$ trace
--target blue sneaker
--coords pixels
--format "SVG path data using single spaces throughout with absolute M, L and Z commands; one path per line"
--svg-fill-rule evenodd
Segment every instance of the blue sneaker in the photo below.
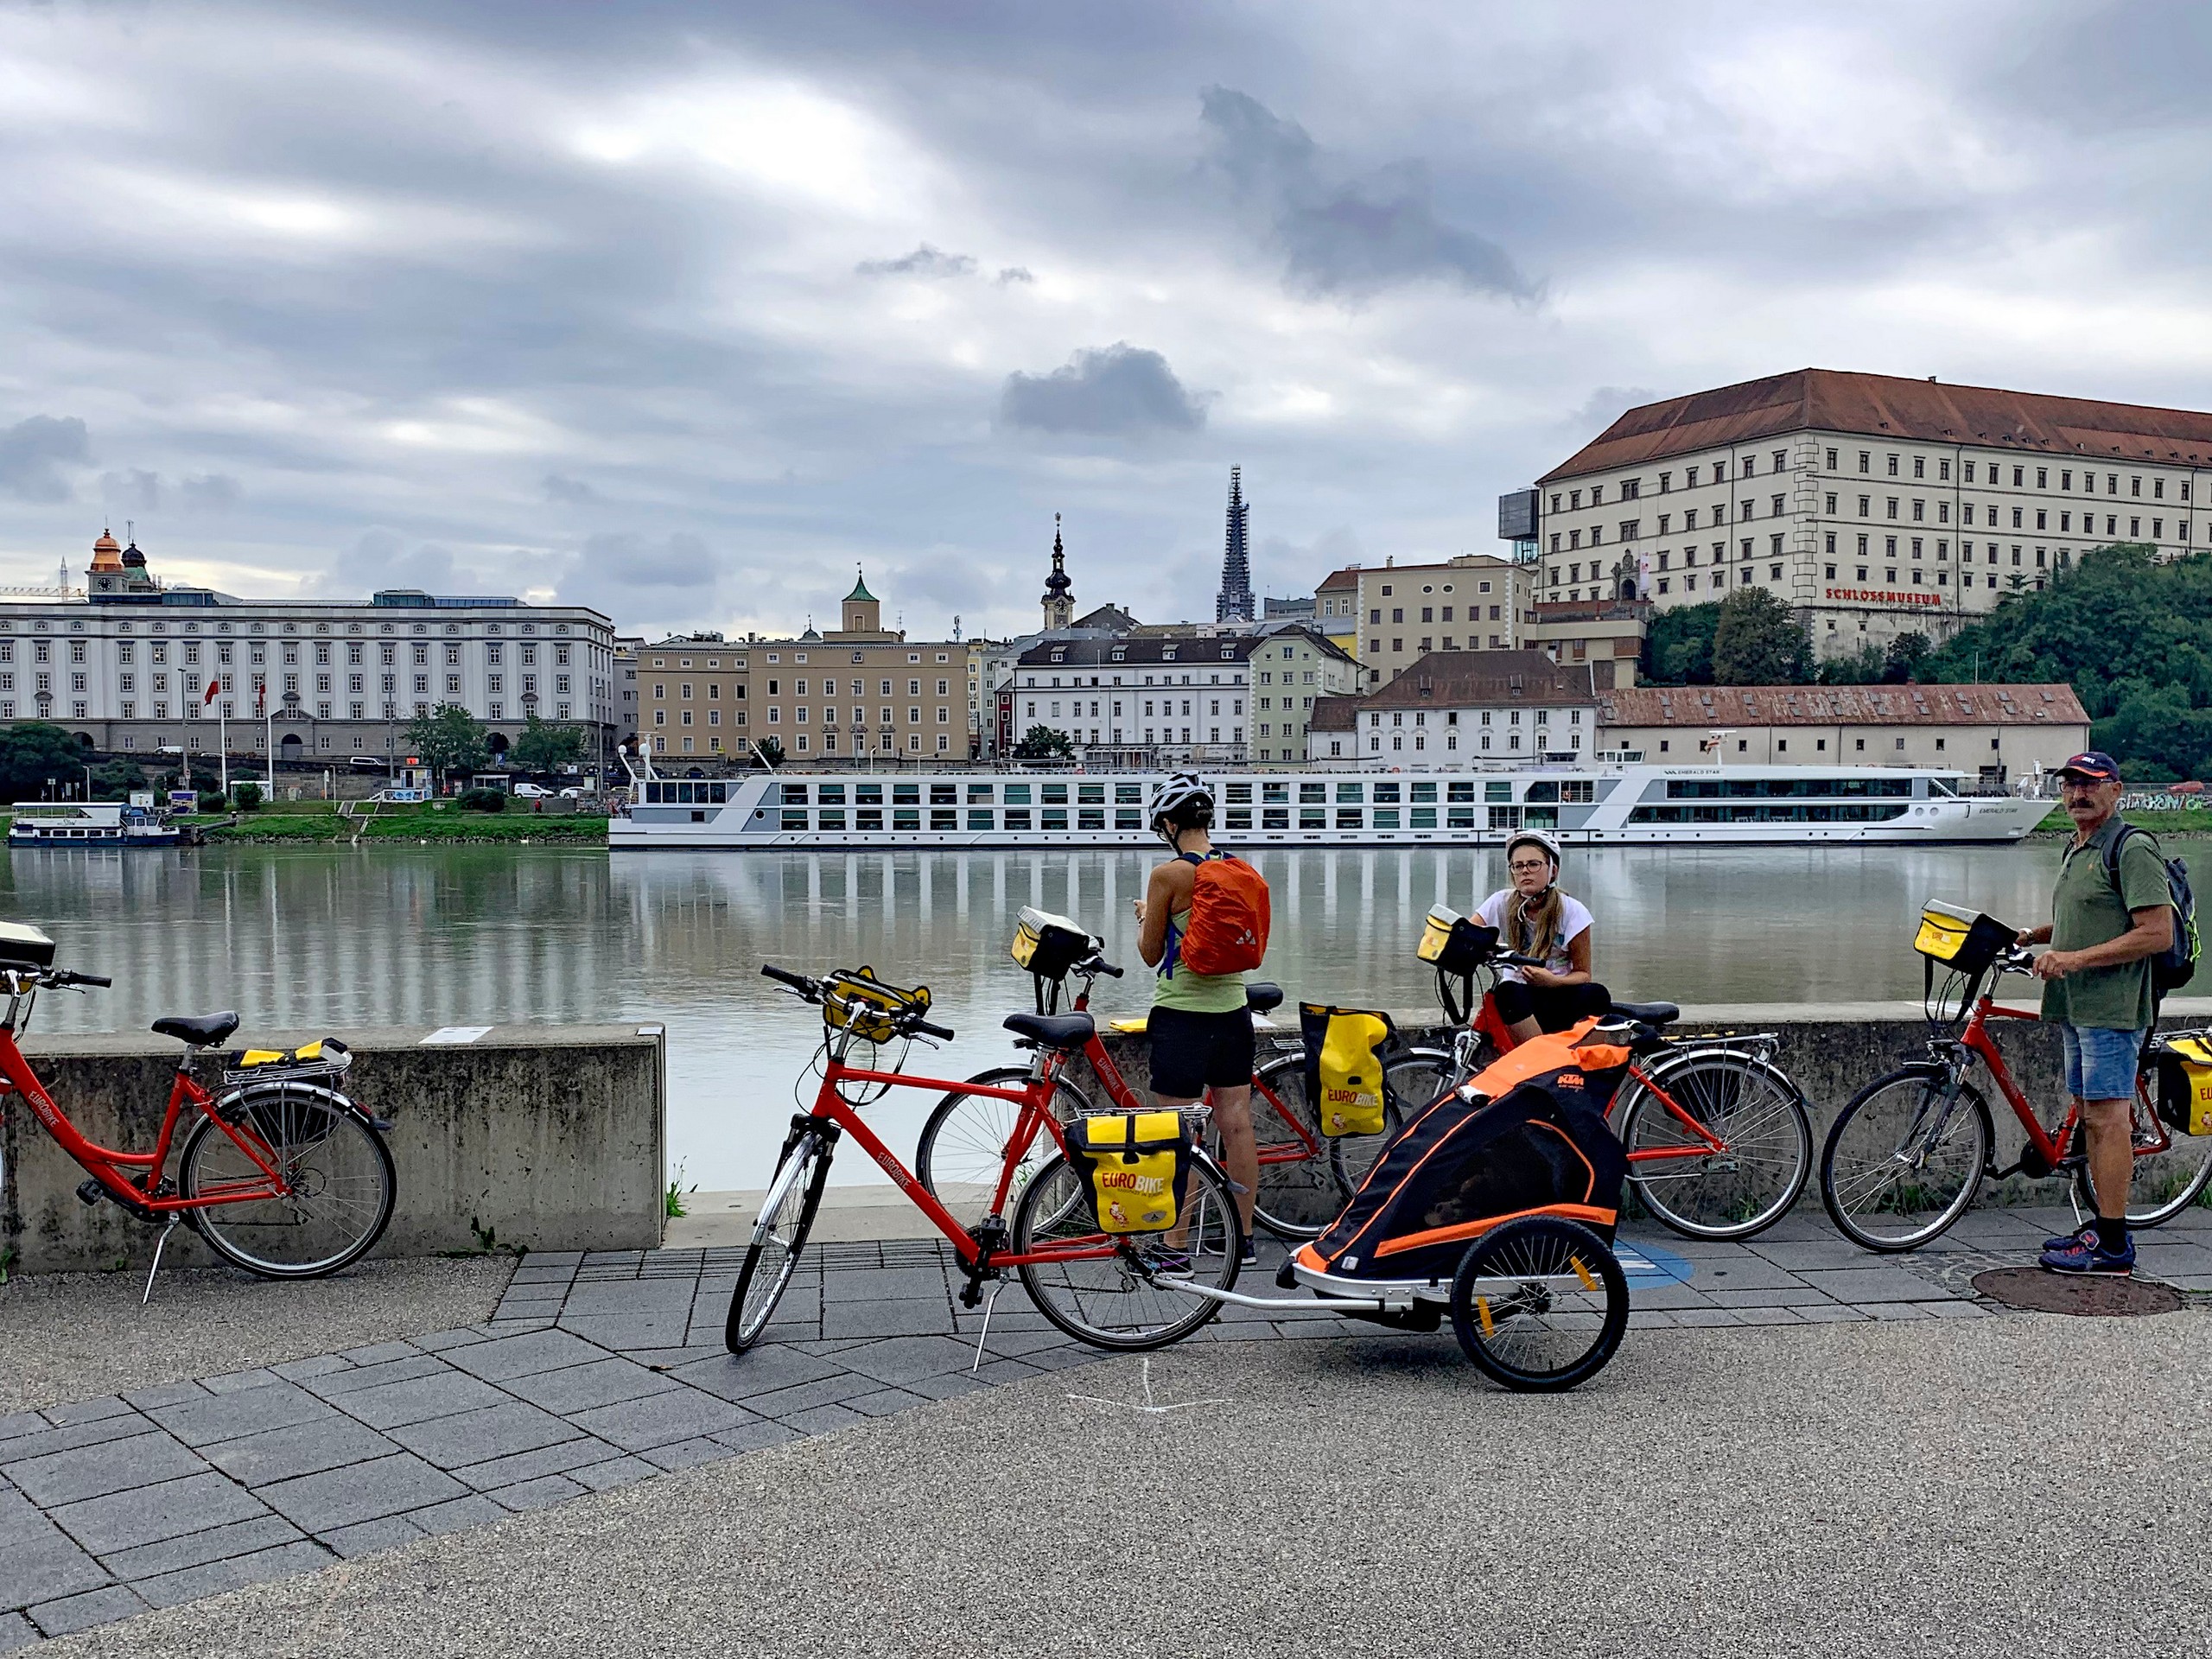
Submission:
M 2072 1233 L 2048 1237 L 2044 1241 L 2043 1249 L 2046 1251 L 2062 1250 L 2086 1239 L 2093 1239 L 2095 1232 L 2094 1222 L 2086 1222 Z
M 2120 1250 L 2108 1250 L 2098 1246 L 2093 1231 L 2085 1236 L 2067 1242 L 2063 1247 L 2046 1249 L 2039 1258 L 2040 1266 L 2056 1273 L 2091 1275 L 2131 1276 L 2136 1260 L 2136 1250 L 2132 1236 Z

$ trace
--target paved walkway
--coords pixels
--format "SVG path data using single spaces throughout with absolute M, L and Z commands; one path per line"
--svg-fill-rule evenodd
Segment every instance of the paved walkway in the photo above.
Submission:
M 937 1243 L 833 1243 L 809 1252 L 766 1342 L 741 1359 L 722 1351 L 721 1326 L 740 1255 L 732 1249 L 529 1256 L 488 1324 L 0 1419 L 0 1649 L 440 1534 L 1098 1357 L 1052 1330 L 1012 1287 L 1001 1297 L 981 1365 L 974 1369 L 981 1315 L 957 1306 L 949 1253 Z M 1997 1317 L 1967 1282 L 1984 1266 L 2020 1263 L 2065 1212 L 1996 1211 L 1971 1215 L 1937 1250 L 1880 1262 L 1838 1240 L 1818 1222 L 1793 1217 L 1750 1246 L 1695 1245 L 1664 1234 L 1628 1236 L 1637 1327 Z M 2189 1289 L 2212 1292 L 2212 1211 L 2145 1241 L 2142 1271 Z M 1373 1334 L 1322 1312 L 1284 1316 L 1232 1306 L 1196 1341 Z M 1248 1282 L 1268 1283 L 1275 1254 Z

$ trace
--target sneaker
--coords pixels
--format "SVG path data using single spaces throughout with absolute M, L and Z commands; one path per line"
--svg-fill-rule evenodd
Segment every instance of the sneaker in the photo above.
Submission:
M 2086 1222 L 2072 1233 L 2048 1237 L 2044 1241 L 2043 1248 L 2046 1252 L 2063 1250 L 2078 1243 L 2094 1238 L 2095 1231 L 2094 1222 Z
M 2099 1247 L 2093 1235 L 2069 1241 L 2063 1247 L 2046 1249 L 2039 1259 L 2041 1267 L 2056 1273 L 2093 1275 L 2126 1276 L 2132 1274 L 2137 1255 L 2132 1236 L 2121 1249 L 2111 1251 Z
M 1248 1236 L 1243 1242 L 1239 1260 L 1242 1266 L 1255 1265 L 1258 1260 L 1255 1242 Z M 1218 1257 L 1224 1252 L 1218 1243 L 1209 1243 L 1201 1246 L 1196 1253 L 1200 1255 Z

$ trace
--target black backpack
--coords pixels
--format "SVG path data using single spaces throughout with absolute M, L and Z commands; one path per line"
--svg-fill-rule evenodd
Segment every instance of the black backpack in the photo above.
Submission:
M 2202 948 L 2196 918 L 2193 894 L 2185 865 L 2180 858 L 2165 858 L 2151 833 L 2123 821 L 2119 833 L 2109 842 L 2104 860 L 2105 873 L 2115 893 L 2121 893 L 2120 867 L 2125 846 L 2131 836 L 2146 836 L 2159 853 L 2166 874 L 2175 925 L 2169 947 L 2151 957 L 2153 991 L 2158 997 L 2190 982 Z

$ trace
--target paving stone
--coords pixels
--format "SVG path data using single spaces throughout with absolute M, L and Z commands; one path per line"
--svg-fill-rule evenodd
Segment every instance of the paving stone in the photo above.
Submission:
M 950 1335 L 954 1326 L 949 1305 L 941 1300 L 825 1301 L 821 1326 L 824 1337 L 882 1337 Z
M 1795 1273 L 1759 1255 L 1745 1250 L 1725 1259 L 1707 1259 L 1696 1262 L 1691 1284 L 1693 1287 L 1707 1293 L 1798 1287 L 1800 1282 Z
M 569 1474 L 581 1468 L 623 1455 L 607 1443 L 580 1435 L 570 1440 L 454 1470 L 456 1476 L 478 1491 L 489 1491 L 550 1474 Z
M 1789 1288 L 1732 1290 L 1714 1289 L 1707 1293 L 1709 1302 L 1714 1306 L 1738 1309 L 1769 1308 L 1801 1306 L 1817 1306 L 1828 1303 L 1831 1300 L 1821 1292 L 1800 1286 Z
M 202 1386 L 211 1393 L 222 1394 L 242 1392 L 264 1387 L 281 1380 L 270 1368 L 253 1368 L 248 1370 L 200 1379 Z
M 567 1471 L 571 1478 L 594 1491 L 610 1491 L 650 1477 L 658 1472 L 652 1465 L 638 1457 L 626 1455 L 621 1457 Z
M 507 1400 L 485 1408 L 397 1427 L 390 1431 L 390 1437 L 439 1468 L 452 1469 L 537 1449 L 579 1437 L 579 1432 L 566 1421 L 524 1402 Z
M 409 1513 L 405 1518 L 430 1535 L 437 1535 L 489 1523 L 503 1517 L 507 1512 L 487 1498 L 473 1493 L 464 1497 L 452 1500 Z
M 1676 1310 L 1675 1315 L 1676 1326 L 1683 1328 L 1695 1328 L 1736 1325 L 1740 1323 L 1732 1311 L 1709 1307 Z
M 966 1367 L 974 1358 L 975 1349 L 950 1337 L 893 1338 L 861 1344 L 841 1353 L 837 1363 L 887 1383 L 903 1384 L 920 1377 L 940 1375 Z
M 711 1438 L 733 1452 L 742 1452 L 762 1449 L 802 1438 L 800 1431 L 779 1423 L 761 1421 L 716 1433 Z
M 743 1403 L 747 1410 L 771 1418 L 783 1419 L 797 1412 L 827 1404 L 840 1403 L 880 1389 L 881 1384 L 873 1378 L 850 1372 L 839 1372 L 816 1381 L 747 1398 Z
M 11 1652 L 29 1646 L 41 1639 L 36 1630 L 22 1614 L 12 1612 L 0 1612 L 0 1653 Z
M 409 1454 L 403 1453 L 366 1464 L 351 1465 L 261 1488 L 259 1497 L 308 1532 L 317 1533 L 391 1515 L 409 1512 L 467 1494 L 468 1490 L 453 1477 Z
M 544 1251 L 531 1250 L 523 1259 L 523 1267 L 529 1268 L 552 1267 L 562 1267 L 573 1269 L 582 1263 L 585 1253 L 574 1251 Z
M 1808 1323 L 1847 1322 L 1866 1320 L 1870 1316 L 1865 1309 L 1837 1304 L 1803 1306 L 1795 1309 L 1801 1320 Z
M 13 1484 L 36 1503 L 49 1510 L 62 1504 L 202 1472 L 207 1466 L 186 1446 L 163 1434 L 142 1434 L 10 1464 L 8 1473 Z
M 1789 1325 L 1804 1323 L 1796 1309 L 1785 1306 L 1740 1306 L 1733 1310 L 1738 1322 L 1746 1325 Z
M 787 1426 L 808 1435 L 831 1432 L 868 1421 L 866 1417 L 842 1405 L 826 1403 L 779 1420 Z
M 104 1563 L 117 1578 L 131 1581 L 162 1575 L 222 1559 L 256 1553 L 302 1539 L 302 1534 L 280 1516 L 264 1514 L 256 1517 L 109 1554 Z
M 43 1416 L 35 1412 L 22 1412 L 0 1417 L 0 1442 L 30 1434 L 46 1432 L 51 1427 Z
M 862 1395 L 842 1402 L 847 1408 L 869 1417 L 887 1416 L 912 1406 L 927 1403 L 925 1396 L 901 1389 L 887 1389 L 874 1393 Z
M 252 1487 L 381 1458 L 400 1450 L 396 1444 L 374 1430 L 334 1411 L 323 1421 L 291 1426 L 211 1446 L 202 1452 L 207 1461 L 234 1479 Z
M 318 1541 L 343 1558 L 350 1559 L 397 1547 L 426 1535 L 421 1529 L 400 1516 L 387 1516 L 324 1533 Z
M 132 1407 L 118 1397 L 107 1396 L 47 1408 L 43 1414 L 49 1423 L 59 1428 L 93 1423 L 134 1414 Z
M 584 1430 L 632 1452 L 684 1440 L 718 1433 L 755 1420 L 753 1413 L 693 1389 L 594 1408 L 577 1414 L 569 1420 Z
M 683 1383 L 726 1400 L 738 1401 L 843 1374 L 843 1368 L 838 1361 L 803 1351 L 787 1344 L 761 1344 L 741 1355 L 720 1354 L 703 1361 L 678 1367 L 671 1374 Z
M 627 1318 L 645 1314 L 674 1313 L 688 1317 L 696 1293 L 696 1282 L 690 1280 L 658 1280 L 576 1284 L 565 1292 L 564 1312 L 569 1318 L 609 1315 Z
M 450 1355 L 449 1363 L 475 1376 L 499 1382 L 604 1359 L 606 1353 L 564 1330 L 549 1330 L 486 1341 Z
M 1978 1303 L 1964 1301 L 1916 1303 L 1929 1317 L 1941 1319 L 1974 1319 L 1996 1317 L 1997 1309 Z
M 994 1385 L 1000 1385 L 1042 1374 L 1041 1368 L 1029 1363 L 1027 1360 L 1001 1359 L 987 1362 L 972 1375 L 982 1381 Z
M 451 1368 L 442 1357 L 419 1352 L 404 1358 L 372 1366 L 354 1368 L 302 1380 L 304 1386 L 322 1399 L 334 1402 L 346 1395 L 404 1382 L 451 1374 Z
M 116 1584 L 29 1608 L 31 1620 L 46 1637 L 54 1637 L 125 1618 L 148 1610 L 148 1604 L 129 1588 Z
M 98 1562 L 21 1494 L 0 1494 L 0 1608 L 43 1603 L 90 1590 L 106 1583 L 110 1575 Z
M 1875 1261 L 1871 1253 L 1842 1238 L 1793 1242 L 1770 1242 L 1763 1236 L 1750 1243 L 1749 1248 L 1768 1262 L 1793 1272 L 1808 1268 L 1834 1270 L 1867 1265 Z
M 1631 1330 L 1655 1328 L 1675 1328 L 1675 1315 L 1671 1311 L 1632 1308 L 1629 1317 L 1628 1328 Z
M 989 1386 L 963 1370 L 945 1375 L 916 1379 L 905 1385 L 909 1390 L 931 1400 L 943 1400 L 980 1390 Z
M 593 1363 L 507 1381 L 506 1390 L 550 1411 L 564 1414 L 671 1390 L 683 1386 L 668 1376 L 624 1358 L 608 1357 Z
M 416 1349 L 431 1353 L 443 1353 L 454 1348 L 473 1344 L 487 1339 L 483 1333 L 467 1327 L 411 1338 L 412 1344 Z
M 945 1300 L 950 1294 L 945 1270 L 938 1266 L 895 1268 L 830 1269 L 822 1274 L 825 1303 L 842 1300 L 880 1300 L 920 1299 Z
M 1808 1271 L 1799 1275 L 1806 1284 L 1838 1301 L 1855 1305 L 1930 1300 L 1942 1294 L 1929 1281 L 1899 1266 L 1884 1265 L 1835 1271 Z
M 688 1339 L 690 1323 L 687 1311 L 677 1309 L 657 1313 L 578 1317 L 563 1313 L 560 1328 L 582 1338 L 608 1352 L 626 1353 L 642 1349 L 684 1345 Z
M 1038 1330 L 1004 1329 L 1001 1321 L 993 1321 L 985 1346 L 989 1356 L 1019 1358 L 1027 1353 L 1063 1345 L 1071 1338 L 1040 1319 Z M 963 1349 L 971 1362 L 974 1356 L 973 1332 L 963 1332 Z
M 388 1430 L 404 1425 L 497 1405 L 508 1397 L 480 1379 L 441 1367 L 435 1374 L 339 1395 L 332 1402 L 348 1414 L 376 1428 Z
M 1897 1321 L 1929 1318 L 1927 1305 L 1901 1302 L 1861 1304 L 1862 1309 L 1870 1318 L 1878 1320 Z
M 563 1475 L 547 1475 L 485 1494 L 507 1510 L 519 1512 L 546 1507 L 583 1495 L 588 1489 Z
M 168 1433 L 195 1448 L 296 1425 L 336 1421 L 337 1415 L 327 1404 L 289 1382 L 273 1379 L 269 1385 L 241 1392 L 221 1395 L 156 1409 L 150 1414 Z
M 396 1340 L 345 1351 L 339 1356 L 355 1366 L 363 1367 L 412 1357 L 416 1351 L 405 1341 Z
M 156 1408 L 175 1405 L 207 1397 L 206 1392 L 195 1382 L 188 1381 L 134 1391 L 123 1396 L 127 1403 L 143 1413 Z
M 711 1437 L 698 1437 L 646 1450 L 638 1455 L 663 1471 L 672 1471 L 727 1459 L 736 1454 L 731 1448 Z
M 255 1497 L 213 1471 L 151 1486 L 115 1493 L 55 1509 L 52 1517 L 87 1549 L 103 1555 L 267 1514 L 267 1510 Z
M 1649 1287 L 1630 1287 L 1631 1308 L 1655 1310 L 1710 1310 L 1713 1305 L 1702 1292 L 1678 1283 Z
M 246 1586 L 321 1569 L 332 1563 L 332 1554 L 315 1543 L 303 1541 L 252 1554 L 214 1562 L 136 1584 L 135 1589 L 156 1607 L 175 1605 Z
M 1107 1352 L 1071 1341 L 1053 1348 L 1034 1351 L 1024 1356 L 1020 1363 L 1038 1370 L 1059 1370 L 1087 1365 L 1110 1357 Z M 988 1371 L 991 1369 L 988 1364 L 982 1370 Z
M 289 1381 L 297 1382 L 354 1369 L 349 1363 L 335 1355 L 323 1355 L 288 1362 L 269 1368 L 277 1376 Z

